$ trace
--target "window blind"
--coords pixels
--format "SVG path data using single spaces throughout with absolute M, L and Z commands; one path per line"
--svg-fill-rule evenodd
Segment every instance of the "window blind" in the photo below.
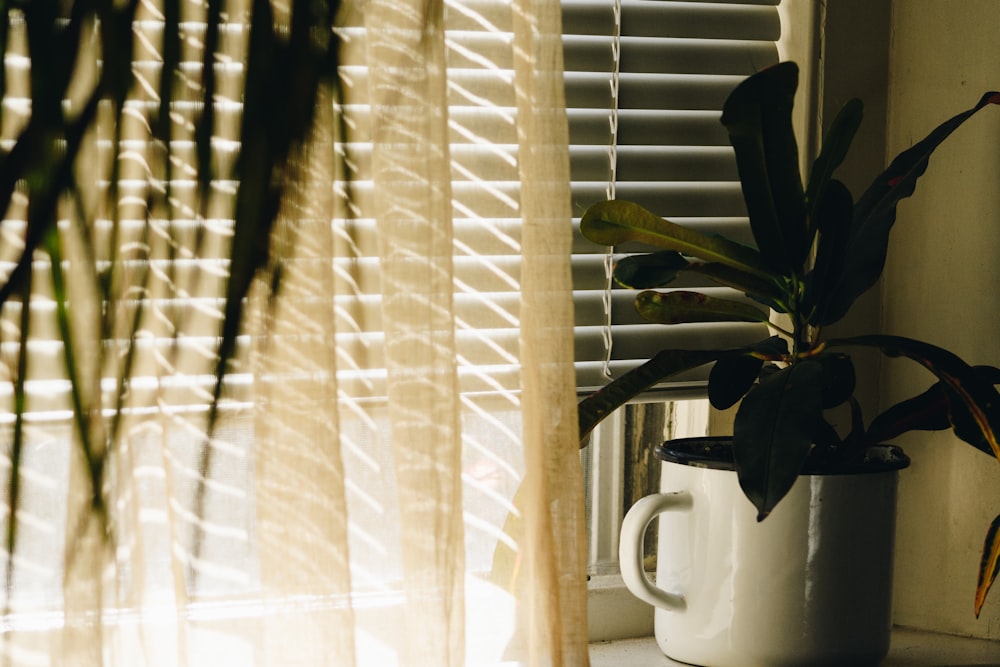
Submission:
M 577 217 L 592 204 L 612 196 L 637 201 L 657 213 L 708 232 L 726 232 L 745 242 L 751 241 L 732 153 L 719 118 L 727 93 L 749 73 L 777 62 L 776 41 L 781 31 L 775 0 L 736 3 L 630 0 L 563 0 L 565 83 L 570 129 L 573 209 Z M 518 204 L 517 143 L 509 120 L 515 112 L 515 101 L 497 94 L 492 82 L 512 77 L 509 3 L 497 0 L 447 2 L 448 123 L 452 164 L 456 282 L 455 307 L 466 327 L 456 332 L 460 348 L 459 371 L 467 393 L 515 392 L 519 375 L 510 360 L 516 358 L 518 307 Z M 349 396 L 384 396 L 379 317 L 377 245 L 370 210 L 368 74 L 363 65 L 364 29 L 361 15 L 348 18 L 343 29 L 346 139 L 340 146 L 348 178 L 338 185 L 349 215 L 341 224 L 341 235 L 351 254 L 338 261 L 343 290 L 338 292 L 338 351 L 344 361 L 337 377 Z M 572 261 L 575 291 L 577 373 L 580 392 L 593 390 L 667 346 L 700 347 L 741 344 L 765 337 L 760 325 L 677 325 L 669 328 L 643 323 L 632 310 L 633 291 L 608 288 L 605 250 L 577 236 Z M 697 385 L 705 376 L 696 372 L 677 379 L 672 387 Z M 642 250 L 622 246 L 615 254 Z
M 570 127 L 573 209 L 577 219 L 591 204 L 609 198 L 633 200 L 659 215 L 708 233 L 723 233 L 739 241 L 752 244 L 734 158 L 724 127 L 719 122 L 722 106 L 730 90 L 747 75 L 776 62 L 780 23 L 775 0 L 736 2 L 688 2 L 660 0 L 562 0 L 567 100 Z M 624 246 L 615 248 L 610 259 L 605 250 L 576 235 L 573 260 L 577 326 L 577 374 L 580 391 L 596 389 L 665 348 L 703 349 L 751 342 L 767 335 L 760 325 L 720 324 L 651 325 L 642 321 L 631 306 L 636 292 L 609 286 L 609 263 L 623 254 L 652 249 Z M 660 389 L 697 386 L 707 377 L 703 369 L 676 378 Z M 713 287 L 713 283 L 677 282 L 678 287 Z
M 563 0 L 565 80 L 570 130 L 574 213 L 610 196 L 633 200 L 676 222 L 750 241 L 733 158 L 718 114 L 729 90 L 748 73 L 777 62 L 778 0 L 736 2 L 686 2 L 656 0 Z M 147 122 L 155 105 L 161 62 L 162 18 L 151 14 L 141 20 L 133 70 L 139 85 L 126 104 L 135 123 L 123 129 L 119 209 L 124 233 L 132 236 L 132 266 L 145 265 L 151 276 L 143 289 L 148 329 L 139 341 L 133 392 L 155 393 L 181 408 L 199 403 L 211 386 L 210 366 L 178 369 L 175 386 L 165 393 L 154 369 L 170 363 L 170 350 L 179 344 L 199 352 L 184 359 L 207 359 L 213 355 L 225 270 L 225 242 L 231 226 L 231 182 L 225 180 L 237 153 L 242 67 L 238 59 L 219 59 L 217 110 L 222 131 L 212 142 L 218 169 L 199 257 L 193 247 L 199 212 L 190 165 L 195 150 L 191 127 L 199 105 L 181 101 L 172 108 L 174 162 L 169 174 L 157 158 Z M 502 0 L 456 0 L 447 4 L 449 83 L 456 311 L 460 313 L 460 373 L 468 393 L 515 391 L 519 287 L 517 140 L 508 121 L 516 107 L 490 84 L 512 77 L 509 4 Z M 377 243 L 369 199 L 369 145 L 363 16 L 347 14 L 342 31 L 345 129 L 339 148 L 344 178 L 336 186 L 344 201 L 344 219 L 336 222 L 345 252 L 338 261 L 337 320 L 334 324 L 341 361 L 339 375 L 344 394 L 376 400 L 384 394 Z M 631 291 L 608 287 L 605 250 L 577 237 L 573 255 L 578 383 L 581 392 L 595 389 L 663 348 L 735 344 L 764 336 L 755 325 L 647 325 L 633 313 Z M 38 262 L 31 343 L 30 420 L 68 420 L 69 386 L 62 374 L 62 351 L 47 283 L 51 267 Z M 22 25 L 14 19 L 8 49 L 3 141 L 8 149 L 29 115 L 27 45 Z M 13 207 L 0 228 L 7 249 L 19 247 L 27 211 Z M 18 303 L 10 303 L 5 312 L 2 347 L 11 366 L 17 346 Z M 198 83 L 201 53 L 183 53 L 177 87 Z M 237 15 L 220 30 L 226 43 L 246 39 L 246 26 Z M 93 138 L 97 165 L 110 165 L 111 139 L 107 133 Z M 182 23 L 185 39 L 198 43 L 203 31 L 196 20 Z M 233 374 L 229 397 L 249 401 L 248 388 Z M 109 370 L 106 405 L 112 405 L 117 387 Z M 696 372 L 679 379 L 680 387 L 702 379 Z M 186 327 L 182 339 L 173 335 L 179 321 Z M 152 238 L 145 237 L 147 216 L 152 219 Z M 107 192 L 108 180 L 97 179 L 101 192 Z M 641 248 L 619 247 L 614 256 Z

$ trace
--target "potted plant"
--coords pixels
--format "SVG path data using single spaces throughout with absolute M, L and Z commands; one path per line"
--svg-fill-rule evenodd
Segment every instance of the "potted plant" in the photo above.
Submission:
M 834 178 L 862 119 L 862 104 L 856 99 L 846 104 L 830 126 L 804 186 L 799 170 L 799 155 L 790 116 L 799 73 L 794 63 L 786 62 L 758 72 L 741 83 L 726 100 L 721 119 L 731 138 L 756 248 L 682 227 L 627 201 L 605 201 L 592 206 L 581 219 L 581 233 L 602 246 L 634 241 L 657 247 L 659 251 L 622 258 L 615 267 L 614 278 L 623 286 L 640 290 L 634 304 L 643 318 L 658 323 L 745 321 L 766 323 L 777 335 L 739 349 L 665 350 L 582 401 L 579 406 L 581 438 L 617 407 L 671 375 L 711 363 L 707 394 L 714 407 L 724 409 L 739 404 L 731 439 L 721 444 L 695 443 L 694 452 L 674 454 L 697 459 L 696 466 L 732 467 L 740 492 L 753 505 L 752 520 L 766 519 L 803 476 L 864 472 L 872 465 L 898 469 L 907 463 L 898 451 L 876 447 L 911 429 L 952 429 L 959 438 L 991 456 L 1000 457 L 1000 396 L 992 385 L 1000 381 L 1000 369 L 972 366 L 944 348 L 910 338 L 878 334 L 826 339 L 822 329 L 844 318 L 857 298 L 876 283 L 883 269 L 898 202 L 911 195 L 934 150 L 967 119 L 987 105 L 1000 103 L 1000 93 L 988 93 L 973 107 L 949 119 L 892 161 L 855 203 L 845 184 Z M 851 348 L 875 348 L 889 356 L 910 358 L 937 376 L 937 382 L 920 395 L 896 405 L 866 422 L 854 397 L 855 377 Z M 744 300 L 719 298 L 693 291 L 663 289 L 683 272 L 695 272 L 746 295 Z M 998 569 L 1000 516 L 988 532 L 976 595 L 977 616 Z M 830 424 L 828 410 L 848 405 L 852 426 L 843 434 Z M 645 520 L 665 509 L 660 505 Z

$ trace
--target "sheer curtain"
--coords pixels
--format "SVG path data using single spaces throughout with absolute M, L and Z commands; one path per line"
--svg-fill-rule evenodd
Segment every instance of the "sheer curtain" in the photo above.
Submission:
M 135 84 L 121 115 L 105 114 L 89 135 L 82 173 L 100 193 L 60 208 L 65 254 L 40 253 L 31 302 L 4 308 L 7 382 L 18 384 L 15 348 L 38 337 L 38 358 L 29 369 L 54 377 L 31 376 L 23 453 L 6 444 L 7 469 L 17 471 L 17 538 L 9 552 L 1 656 L 11 665 L 586 665 L 587 622 L 582 480 L 577 447 L 570 263 L 571 219 L 559 4 L 540 0 L 368 0 L 343 7 L 342 98 L 324 89 L 309 137 L 282 177 L 286 187 L 271 240 L 275 260 L 250 291 L 249 312 L 215 429 L 206 443 L 207 414 L 234 185 L 219 177 L 204 201 L 183 151 L 189 151 L 198 99 L 171 107 L 175 146 L 166 151 L 151 137 L 164 14 L 182 14 L 182 50 L 201 48 L 202 5 L 141 3 L 135 23 Z M 107 444 L 100 508 L 89 492 L 93 469 L 72 429 L 73 396 L 65 396 L 61 345 L 43 338 L 66 306 L 81 335 L 68 343 L 85 362 L 88 409 L 105 414 L 93 441 Z M 220 111 L 213 147 L 218 162 L 233 162 L 245 43 L 250 6 L 224 2 L 218 68 L 225 80 L 215 100 Z M 118 353 L 131 317 L 113 319 L 125 333 L 101 324 L 116 307 L 138 318 L 131 381 L 123 391 L 113 382 L 125 361 Z M 109 258 L 87 255 L 90 237 L 132 219 Z M 23 239 L 29 207 L 10 207 L 2 232 Z M 101 267 L 119 261 L 113 300 L 99 290 Z M 7 62 L 21 62 L 15 21 Z M 47 287 L 65 267 L 69 294 Z M 281 35 L 286 8 L 275 4 L 276 31 Z M 185 70 L 183 83 L 196 90 L 200 78 Z M 112 143 L 117 121 L 125 140 Z M 8 141 L 19 127 L 6 120 Z M 34 307 L 33 322 L 18 318 Z

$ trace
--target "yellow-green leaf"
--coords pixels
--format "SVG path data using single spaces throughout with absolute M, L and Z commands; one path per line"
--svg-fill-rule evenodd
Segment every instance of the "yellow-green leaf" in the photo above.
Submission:
M 986 597 L 995 580 L 1000 569 L 1000 514 L 991 523 L 985 539 L 979 572 L 975 600 L 975 614 L 978 619 L 984 605 Z
M 598 203 L 591 207 L 581 219 L 581 233 L 588 239 L 601 245 L 616 245 L 629 241 L 635 241 L 678 252 L 710 262 L 719 262 L 748 273 L 767 279 L 772 279 L 772 274 L 758 252 L 754 249 L 718 236 L 709 236 L 661 218 L 635 203 L 621 200 L 613 200 Z
M 768 314 L 754 305 L 744 302 L 709 296 L 699 292 L 683 291 L 659 292 L 648 290 L 638 294 L 635 301 L 636 309 L 642 317 L 651 322 L 663 324 L 718 322 L 768 322 Z

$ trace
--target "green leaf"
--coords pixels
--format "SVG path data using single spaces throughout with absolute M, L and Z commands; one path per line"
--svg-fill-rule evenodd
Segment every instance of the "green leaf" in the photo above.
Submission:
M 8 513 L 6 542 L 7 560 L 4 589 L 10 601 L 12 592 L 18 529 L 18 519 L 20 506 L 21 466 L 23 455 L 25 435 L 25 417 L 27 397 L 25 386 L 28 373 L 30 318 L 31 308 L 31 277 L 30 272 L 21 287 L 20 294 L 21 310 L 16 371 L 13 384 L 14 412 L 14 425 L 10 450 L 7 454 L 10 464 L 8 479 L 7 501 Z M 9 602 L 4 611 L 9 612 Z
M 889 356 L 910 358 L 928 369 L 940 379 L 948 402 L 949 418 L 955 433 L 959 438 L 981 449 L 987 445 L 994 456 L 1000 459 L 1000 444 L 997 437 L 1000 432 L 1000 396 L 987 375 L 970 366 L 953 353 L 931 344 L 899 336 L 881 335 L 869 335 L 827 341 L 827 347 L 858 345 L 876 347 Z
M 708 388 L 708 397 L 712 406 L 719 410 L 725 410 L 736 404 L 750 389 L 756 381 L 764 363 L 763 359 L 752 356 L 747 352 L 738 352 L 723 356 L 714 365 L 709 375 Z
M 654 253 L 624 257 L 616 263 L 614 270 L 614 278 L 616 282 L 625 287 L 633 289 L 646 289 L 666 286 L 675 279 L 680 270 L 688 266 L 688 262 L 677 251 L 661 251 Z
M 17 143 L 0 167 L 0 205 L 8 206 L 16 181 L 22 178 L 28 182 L 31 207 L 24 242 L 13 269 L 8 273 L 7 280 L 0 287 L 0 307 L 24 283 L 25 274 L 31 270 L 34 253 L 56 227 L 56 208 L 63 194 L 73 180 L 73 168 L 85 134 L 96 115 L 101 101 L 100 96 L 96 91 L 87 101 L 76 118 L 65 129 L 65 141 L 60 151 L 58 138 L 52 130 L 37 126 L 31 122 L 18 139 Z
M 842 272 L 850 236 L 850 230 L 853 212 L 853 202 L 850 192 L 842 182 L 835 180 L 828 182 L 824 198 L 824 205 L 818 211 L 816 222 L 819 234 L 816 250 L 816 256 L 812 271 L 806 277 L 806 286 L 803 309 L 812 321 L 818 313 L 824 311 L 833 293 L 831 289 L 835 280 Z
M 718 409 L 727 409 L 743 397 L 757 379 L 772 374 L 772 369 L 778 369 L 772 364 L 765 365 L 765 359 L 783 358 L 788 355 L 788 342 L 779 336 L 772 336 L 720 358 L 711 371 L 709 376 L 708 393 L 711 404 Z
M 773 280 L 763 279 L 755 275 L 749 274 L 717 262 L 691 262 L 681 270 L 706 276 L 720 285 L 736 289 L 756 300 L 782 312 L 787 312 L 784 303 L 788 300 L 788 296 Z
M 744 398 L 735 418 L 733 452 L 740 484 L 745 494 L 758 510 L 758 520 L 765 519 L 791 488 L 802 469 L 810 451 L 813 437 L 822 415 L 821 363 L 807 360 L 789 366 L 763 379 Z
M 850 357 L 842 353 L 825 353 L 815 359 L 822 365 L 822 404 L 826 410 L 840 405 L 849 399 L 854 391 L 856 383 L 856 377 L 854 365 Z
M 244 301 L 257 274 L 268 266 L 270 258 L 270 237 L 277 217 L 285 182 L 274 175 L 287 173 L 288 163 L 311 129 L 319 92 L 332 74 L 330 67 L 337 57 L 329 52 L 339 47 L 331 29 L 337 3 L 319 3 L 297 0 L 292 6 L 290 34 L 281 38 L 275 33 L 271 4 L 266 0 L 254 0 L 248 45 L 247 70 L 253 74 L 246 77 L 239 163 L 240 181 L 237 194 L 230 262 L 213 395 L 207 430 L 210 435 L 216 423 L 225 373 L 234 354 L 244 312 Z M 205 447 L 199 470 L 204 474 L 207 470 L 211 448 Z
M 590 207 L 581 218 L 580 230 L 584 237 L 598 244 L 612 246 L 631 241 L 641 242 L 668 250 L 672 250 L 707 261 L 720 263 L 767 280 L 772 278 L 770 271 L 756 250 L 721 237 L 704 234 L 670 222 L 652 213 L 635 203 L 619 200 L 613 200 L 598 203 Z
M 747 346 L 751 353 L 766 359 L 774 359 L 780 357 L 785 357 L 789 354 L 788 341 L 780 336 L 775 335 Z
M 855 445 L 857 450 L 864 450 L 864 444 L 863 437 L 865 432 L 863 412 L 858 400 L 852 395 L 848 400 L 851 410 L 851 422 L 852 426 L 847 440 L 852 444 Z
M 879 175 L 859 199 L 854 209 L 852 227 L 843 265 L 833 284 L 830 298 L 814 321 L 818 325 L 830 324 L 842 318 L 856 299 L 877 281 L 883 270 L 887 253 L 889 234 L 895 221 L 898 202 L 914 193 L 918 178 L 926 171 L 930 156 L 939 145 L 970 117 L 987 105 L 1000 104 L 1000 92 L 989 92 L 984 95 L 974 107 L 954 116 L 937 127 L 922 140 L 896 157 L 885 171 Z
M 586 442 L 585 438 L 599 422 L 625 403 L 663 380 L 680 373 L 714 361 L 731 350 L 707 350 L 703 351 L 681 350 L 663 350 L 643 364 L 631 370 L 581 401 L 578 406 L 579 432 L 582 444 Z
M 841 444 L 841 439 L 835 428 L 825 419 L 821 417 L 815 426 L 812 440 L 815 445 L 830 451 L 837 447 Z
M 102 483 L 105 459 L 100 442 L 96 441 L 91 430 L 92 420 L 97 413 L 91 411 L 93 400 L 81 374 L 81 369 L 76 357 L 77 343 L 69 311 L 67 283 L 62 267 L 63 263 L 62 242 L 57 229 L 53 228 L 44 240 L 44 247 L 50 259 L 51 282 L 55 304 L 56 320 L 63 353 L 66 375 L 69 384 L 74 426 L 87 467 L 92 507 L 100 513 L 104 513 L 103 487 Z
M 943 383 L 939 382 L 921 394 L 897 403 L 876 416 L 872 421 L 865 436 L 867 441 L 873 443 L 886 443 L 911 430 L 935 431 L 949 429 L 951 425 L 948 416 L 948 400 Z M 992 455 L 987 445 L 985 452 Z
M 751 304 L 727 299 L 713 297 L 697 292 L 679 290 L 668 292 L 650 291 L 642 291 L 636 296 L 635 305 L 637 311 L 645 319 L 651 322 L 663 324 L 672 324 L 706 322 L 768 322 L 768 314 Z
M 824 203 L 824 195 L 835 171 L 845 158 L 863 117 L 863 103 L 857 99 L 852 99 L 841 108 L 824 137 L 821 151 L 812 166 L 806 192 L 806 196 L 809 218 L 815 224 Z
M 979 450 L 1000 459 L 1000 452 L 996 448 L 996 435 L 999 431 L 993 430 L 993 436 L 986 436 L 981 429 L 979 419 L 973 410 L 967 406 L 963 397 L 959 395 L 945 384 L 945 392 L 948 402 L 948 418 L 951 424 L 953 432 L 957 437 Z
M 721 121 L 726 127 L 734 150 L 751 226 L 759 251 L 771 268 L 785 274 L 799 272 L 810 248 L 806 227 L 805 197 L 799 170 L 799 154 L 792 124 L 792 111 L 798 78 L 798 68 L 793 62 L 783 62 L 752 75 L 735 88 L 724 104 Z
M 984 543 L 978 577 L 974 606 L 975 615 L 978 618 L 985 603 L 986 598 L 1000 570 L 1000 516 L 997 516 L 992 522 L 988 530 Z
M 922 430 L 927 431 L 944 430 L 951 427 L 948 396 L 945 384 L 940 381 L 921 394 L 895 404 L 876 417 L 869 427 L 866 439 L 871 443 L 887 442 L 910 430 Z M 994 386 L 1000 384 L 1000 369 L 988 366 L 974 366 L 973 371 Z M 992 458 L 993 452 L 987 442 L 981 436 L 969 438 L 969 443 Z

